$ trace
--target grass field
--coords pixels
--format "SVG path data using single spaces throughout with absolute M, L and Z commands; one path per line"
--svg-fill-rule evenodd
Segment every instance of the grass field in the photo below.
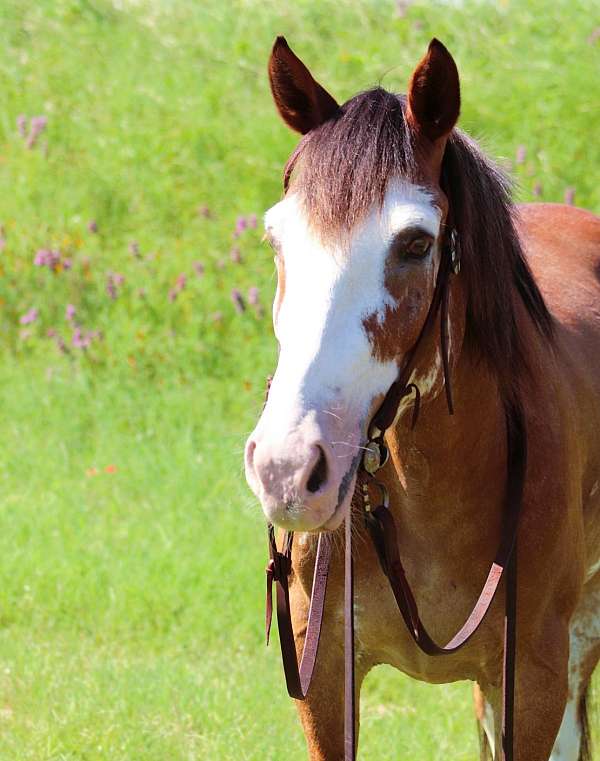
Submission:
M 400 13 L 394 2 L 324 0 L 295 2 L 126 0 L 4 0 L 0 6 L 0 225 L 0 761 L 168 761 L 304 758 L 304 741 L 285 690 L 277 652 L 263 647 L 262 621 L 265 551 L 264 520 L 244 484 L 241 463 L 243 443 L 261 405 L 264 377 L 274 364 L 275 352 L 268 315 L 273 282 L 271 257 L 260 241 L 260 216 L 280 195 L 281 167 L 295 140 L 274 115 L 264 65 L 275 34 L 283 33 L 339 101 L 376 82 L 400 91 L 433 34 L 443 39 L 458 60 L 463 86 L 462 125 L 514 171 L 520 199 L 564 199 L 600 212 L 600 77 L 600 18 L 594 1 L 416 2 Z M 469 684 L 427 687 L 384 668 L 371 673 L 363 690 L 361 758 L 472 761 L 477 755 Z

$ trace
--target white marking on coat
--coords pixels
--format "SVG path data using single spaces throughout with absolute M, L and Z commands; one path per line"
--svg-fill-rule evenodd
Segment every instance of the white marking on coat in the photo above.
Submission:
M 363 418 L 376 395 L 385 393 L 396 377 L 399 368 L 396 361 L 380 362 L 373 358 L 371 343 L 362 323 L 366 317 L 375 313 L 381 321 L 387 308 L 397 304 L 385 286 L 385 266 L 391 242 L 400 230 L 419 225 L 434 237 L 438 234 L 441 214 L 427 190 L 405 182 L 391 183 L 382 208 L 373 212 L 353 233 L 348 243 L 324 244 L 311 229 L 300 203 L 292 192 L 265 214 L 265 227 L 278 242 L 285 268 L 285 290 L 274 321 L 275 334 L 280 344 L 279 361 L 260 426 L 277 427 L 282 433 L 294 427 L 309 408 L 330 408 L 335 400 L 343 400 L 343 412 Z
M 600 642 L 600 589 L 584 589 L 584 594 L 572 619 L 570 627 L 569 686 L 569 697 L 558 734 L 549 761 L 578 761 L 581 741 L 581 729 L 578 713 L 580 699 L 584 689 L 582 667 L 590 652 Z

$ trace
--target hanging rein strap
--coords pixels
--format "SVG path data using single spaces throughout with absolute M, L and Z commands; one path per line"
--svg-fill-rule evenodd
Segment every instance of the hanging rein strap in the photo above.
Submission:
M 374 479 L 374 474 L 388 459 L 383 435 L 394 422 L 402 399 L 409 394 L 415 394 L 412 426 L 416 424 L 420 406 L 420 394 L 417 386 L 410 381 L 418 351 L 440 314 L 440 344 L 448 410 L 453 413 L 448 352 L 448 296 L 450 275 L 460 270 L 456 236 L 452 229 L 444 246 L 430 308 L 415 344 L 406 357 L 397 379 L 390 388 L 369 426 L 369 438 L 359 472 L 367 526 L 384 573 L 387 577 L 406 628 L 417 646 L 430 656 L 449 654 L 464 646 L 477 630 L 490 607 L 503 575 L 506 570 L 506 598 L 503 685 L 503 731 L 502 744 L 504 761 L 513 761 L 514 680 L 516 636 L 516 538 L 525 476 L 526 456 L 526 435 L 523 414 L 520 405 L 504 400 L 507 441 L 507 482 L 500 545 L 476 604 L 459 632 L 445 645 L 441 646 L 434 642 L 423 625 L 399 555 L 395 523 L 387 504 L 387 495 L 384 485 Z M 269 563 L 267 567 L 267 587 L 266 626 L 268 643 L 272 611 L 272 583 L 276 581 L 278 630 L 288 694 L 302 701 L 309 690 L 318 651 L 332 544 L 323 534 L 319 536 L 308 622 L 301 662 L 298 666 L 290 609 L 288 580 L 291 570 L 292 532 L 284 533 L 283 553 L 277 550 L 273 527 L 269 526 Z M 355 709 L 353 578 L 351 513 L 346 517 L 345 584 L 345 761 L 354 761 L 356 756 Z M 369 491 L 371 483 L 382 492 L 382 504 L 371 510 Z

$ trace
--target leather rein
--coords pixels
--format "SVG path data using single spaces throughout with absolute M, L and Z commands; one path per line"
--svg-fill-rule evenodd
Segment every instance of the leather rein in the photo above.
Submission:
M 427 655 L 436 656 L 454 653 L 468 642 L 478 629 L 490 608 L 501 580 L 505 576 L 505 614 L 504 637 L 502 749 L 502 761 L 513 761 L 514 694 L 516 649 L 517 534 L 525 477 L 527 450 L 525 423 L 522 409 L 515 400 L 503 399 L 507 444 L 507 474 L 500 542 L 482 590 L 471 612 L 458 632 L 444 645 L 437 644 L 428 633 L 422 621 L 399 554 L 395 521 L 389 508 L 386 488 L 374 475 L 387 462 L 388 451 L 384 441 L 385 432 L 395 421 L 402 399 L 411 393 L 415 395 L 412 425 L 416 424 L 420 403 L 419 388 L 410 381 L 419 348 L 430 333 L 439 314 L 440 342 L 448 413 L 453 413 L 448 354 L 448 302 L 450 277 L 461 269 L 456 231 L 451 230 L 444 243 L 431 305 L 418 337 L 370 424 L 365 452 L 359 467 L 356 491 L 362 500 L 363 518 L 407 631 L 419 649 Z M 304 701 L 310 687 L 319 647 L 332 547 L 332 543 L 323 533 L 319 535 L 305 642 L 299 666 L 293 630 L 289 594 L 289 579 L 292 569 L 293 532 L 284 532 L 282 552 L 277 549 L 274 526 L 268 525 L 269 561 L 267 568 L 266 629 L 268 645 L 272 618 L 272 583 L 276 583 L 276 608 L 280 644 L 287 689 L 291 697 Z M 356 696 L 354 666 L 354 581 L 352 547 L 352 508 L 345 520 L 344 661 L 345 665 L 344 760 L 356 761 Z M 381 497 L 380 503 L 373 509 L 370 499 L 370 486 L 376 487 Z

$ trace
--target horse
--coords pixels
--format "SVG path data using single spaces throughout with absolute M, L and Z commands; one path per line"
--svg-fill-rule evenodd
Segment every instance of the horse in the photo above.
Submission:
M 514 205 L 507 177 L 456 124 L 461 110 L 457 64 L 442 43 L 434 39 L 413 72 L 404 97 L 378 87 L 362 92 L 341 105 L 319 84 L 281 36 L 271 51 L 268 70 L 274 103 L 285 124 L 303 136 L 285 165 L 283 198 L 265 213 L 265 234 L 273 249 L 277 276 L 272 319 L 280 354 L 265 406 L 245 449 L 245 475 L 269 522 L 299 536 L 293 546 L 290 602 L 298 654 L 304 646 L 317 538 L 323 534 L 333 553 L 319 651 L 309 692 L 297 705 L 311 761 L 335 761 L 344 758 L 343 560 L 340 527 L 351 509 L 369 424 L 421 332 L 433 295 L 444 242 L 452 228 L 460 250 L 460 270 L 450 276 L 447 310 L 447 369 L 452 379 L 453 415 L 448 414 L 444 391 L 447 384 L 439 338 L 434 332 L 423 342 L 409 380 L 420 398 L 418 423 L 413 426 L 414 397 L 404 396 L 385 438 L 390 457 L 378 475 L 390 495 L 389 509 L 398 527 L 397 547 L 422 617 L 435 639 L 446 641 L 464 620 L 483 584 L 500 535 L 507 466 L 505 402 L 510 399 L 521 408 L 528 444 L 518 536 L 514 757 L 518 761 L 581 761 L 591 758 L 585 698 L 600 651 L 600 220 L 588 211 L 553 203 Z M 473 681 L 482 759 L 501 759 L 502 676 L 504 611 L 496 598 L 475 636 L 458 652 L 439 659 L 422 654 L 402 626 L 394 598 L 363 527 L 354 522 L 356 693 L 369 669 L 384 663 L 427 683 Z

